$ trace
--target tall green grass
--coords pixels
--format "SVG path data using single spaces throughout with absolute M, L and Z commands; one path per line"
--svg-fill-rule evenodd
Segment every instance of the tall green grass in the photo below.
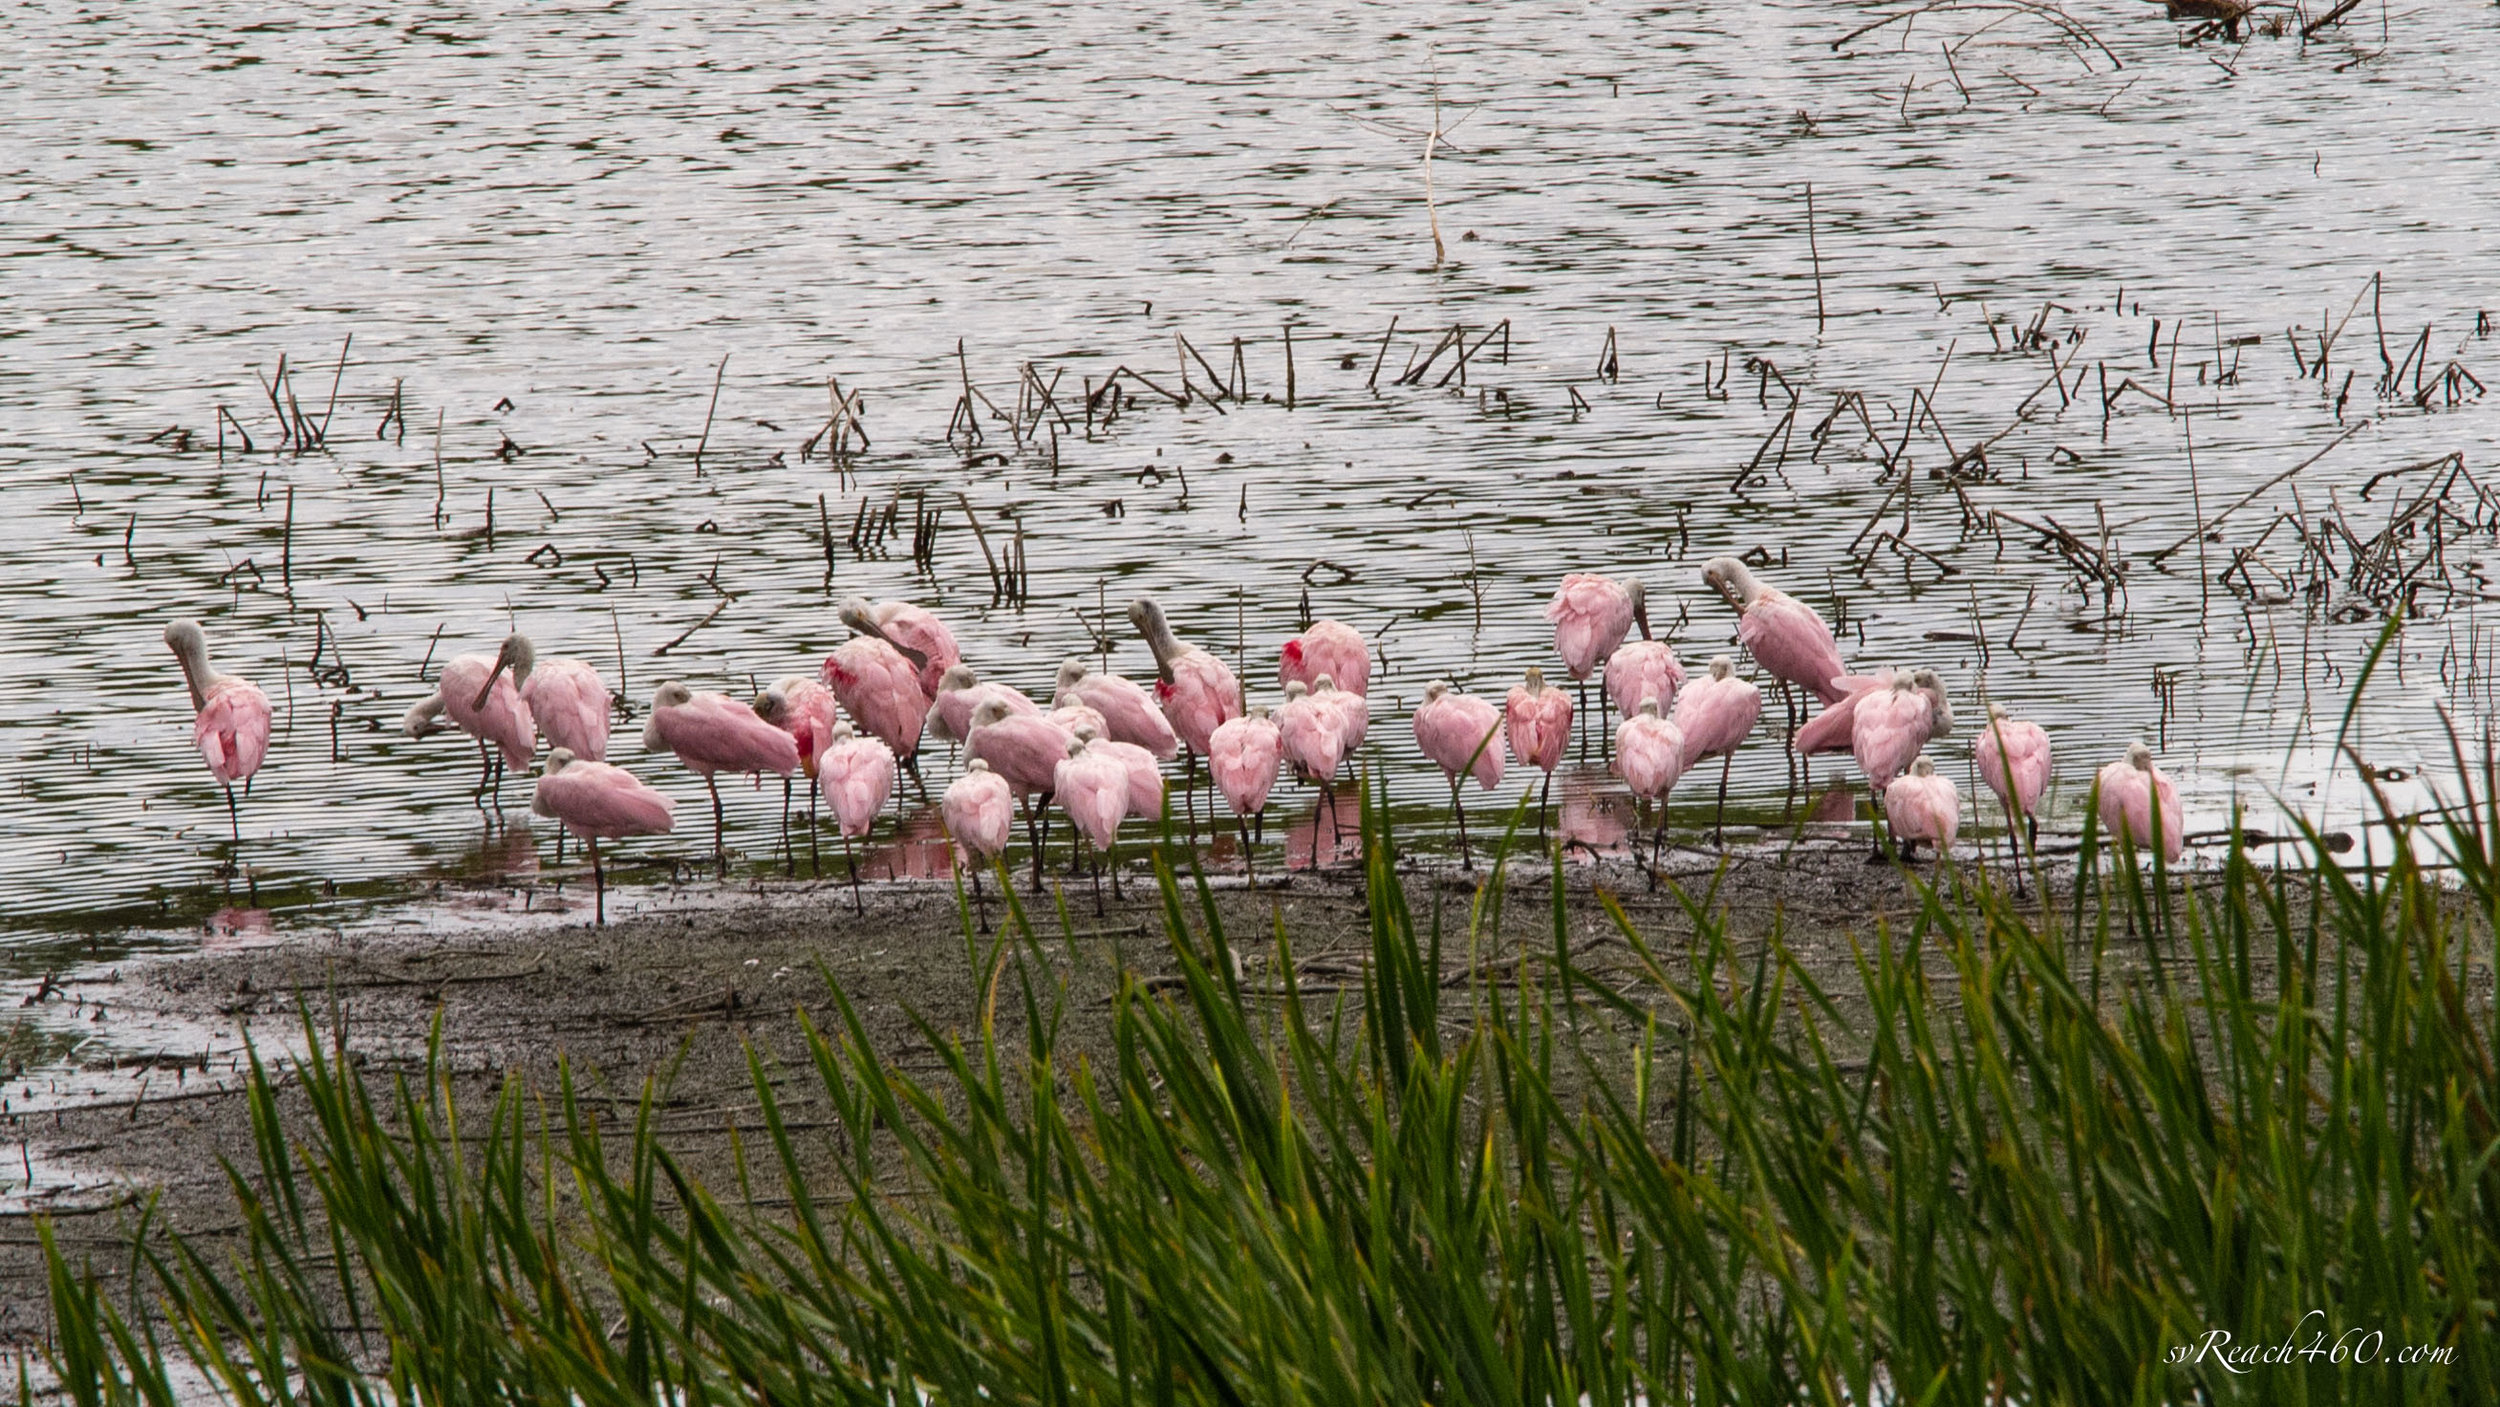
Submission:
M 2438 837 L 2462 885 L 2444 889 L 2406 855 L 2378 870 L 2261 871 L 2236 851 L 2193 889 L 2087 837 L 2074 902 L 2034 909 L 1967 873 L 1910 877 L 1915 912 L 1869 933 L 1836 980 L 1783 939 L 1740 944 L 1705 899 L 1687 900 L 1696 937 L 1665 951 L 1602 895 L 1614 941 L 1574 946 L 1556 857 L 1549 944 L 1496 952 L 1501 867 L 1460 920 L 1410 912 L 1392 841 L 1365 806 L 1370 972 L 1350 994 L 1296 987 L 1290 931 L 1271 934 L 1283 991 L 1246 982 L 1204 882 L 1154 857 L 1176 989 L 1121 985 L 1099 1063 L 1071 1055 L 1069 994 L 1020 908 L 999 947 L 967 945 L 977 978 L 1014 1019 L 961 1034 L 923 1027 L 943 1066 L 920 1076 L 891 1064 L 837 984 L 805 1050 L 838 1129 L 827 1139 L 792 1131 L 770 1070 L 753 1065 L 768 1136 L 747 1150 L 736 1189 L 701 1186 L 641 1117 L 617 1128 L 570 1085 L 460 1110 L 439 1063 L 417 1081 L 364 1076 L 339 1034 L 291 1071 L 312 1118 L 290 1131 L 268 1072 L 252 1067 L 258 1166 L 231 1170 L 242 1242 L 215 1252 L 143 1227 L 126 1293 L 50 1251 L 58 1372 L 81 1407 L 173 1401 L 166 1360 L 186 1358 L 241 1404 L 683 1403 L 2050 1403 L 2500 1401 L 2500 1086 L 2488 973 L 2500 812 L 2485 786 Z M 2288 1362 L 2224 1365 L 2212 1333 L 2321 1351 Z M 2418 1344 L 2446 1361 L 2392 1362 Z

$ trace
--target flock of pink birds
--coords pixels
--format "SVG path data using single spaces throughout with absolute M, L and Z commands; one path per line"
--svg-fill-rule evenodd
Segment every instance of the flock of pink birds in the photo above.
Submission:
M 904 772 L 916 781 L 927 734 L 961 746 L 967 762 L 939 803 L 944 828 L 973 877 L 1004 854 L 1021 810 L 1038 885 L 1053 804 L 1094 850 L 1111 853 L 1124 820 L 1164 814 L 1164 763 L 1184 758 L 1188 799 L 1201 758 L 1248 844 L 1284 768 L 1325 785 L 1347 766 L 1370 728 L 1371 646 L 1357 630 L 1320 619 L 1280 646 L 1276 706 L 1257 705 L 1222 658 L 1179 640 L 1152 598 L 1137 599 L 1128 613 L 1156 661 L 1145 684 L 1066 660 L 1047 708 L 1013 687 L 979 678 L 941 618 L 910 602 L 851 599 L 838 614 L 853 636 L 824 659 L 816 677 L 787 677 L 751 701 L 662 682 L 653 696 L 642 741 L 703 777 L 713 800 L 716 858 L 727 868 L 719 774 L 784 777 L 802 774 L 815 794 L 831 807 L 846 847 L 869 832 Z M 1461 791 L 1467 777 L 1493 790 L 1508 763 L 1543 771 L 1547 788 L 1586 706 L 1587 681 L 1602 671 L 1616 773 L 1643 805 L 1662 803 L 1692 769 L 1719 758 L 1722 818 L 1728 762 L 1760 722 L 1762 693 L 1724 654 L 1690 677 L 1666 642 L 1651 638 L 1642 583 L 1580 572 L 1566 576 L 1544 612 L 1581 706 L 1534 665 L 1499 704 L 1432 680 L 1411 717 L 1416 744 L 1449 782 L 1463 865 L 1471 865 Z M 1821 703 L 1787 741 L 1801 754 L 1849 752 L 1880 803 L 1884 829 L 1907 859 L 1922 842 L 1944 855 L 1958 836 L 1962 799 L 1926 751 L 1955 726 L 1944 686 L 1930 669 L 1848 674 L 1829 625 L 1812 609 L 1725 556 L 1706 563 L 1703 583 L 1738 612 L 1737 639 L 1761 673 Z M 576 659 L 541 660 L 517 632 L 494 654 L 455 657 L 403 722 L 411 738 L 451 726 L 478 743 L 481 798 L 550 745 L 531 806 L 586 843 L 604 923 L 604 878 L 598 843 L 671 831 L 673 801 L 606 759 L 614 698 L 596 669 Z M 226 793 L 238 845 L 235 786 L 248 783 L 267 755 L 271 714 L 267 695 L 246 680 L 214 672 L 200 626 L 178 620 L 165 629 L 196 707 L 195 744 Z M 2114 838 L 2179 858 L 2183 826 L 2177 789 L 2139 742 L 2097 775 L 2099 820 Z M 1974 764 L 2017 830 L 2032 834 L 2052 765 L 2046 732 L 1993 706 L 1974 746 Z

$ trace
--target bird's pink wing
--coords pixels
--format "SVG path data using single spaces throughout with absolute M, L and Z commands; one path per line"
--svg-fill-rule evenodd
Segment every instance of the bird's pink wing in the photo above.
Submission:
M 249 781 L 265 760 L 271 726 L 271 707 L 265 694 L 256 686 L 238 679 L 226 679 L 211 691 L 195 722 L 195 744 L 220 782 Z

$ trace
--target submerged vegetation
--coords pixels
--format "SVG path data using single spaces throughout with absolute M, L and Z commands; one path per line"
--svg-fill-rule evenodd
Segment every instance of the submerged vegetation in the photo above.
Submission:
M 1107 1015 L 1074 1006 L 1028 911 L 967 954 L 989 998 L 975 1030 L 924 1029 L 936 1071 L 901 1070 L 833 985 L 800 1070 L 752 1061 L 763 1125 L 733 1188 L 698 1185 L 654 1131 L 655 1087 L 628 1128 L 571 1081 L 459 1110 L 444 1070 L 384 1084 L 335 1029 L 285 1076 L 254 1066 L 257 1166 L 231 1170 L 243 1230 L 232 1252 L 140 1224 L 126 1297 L 47 1241 L 62 1393 L 83 1406 L 172 1403 L 183 1358 L 237 1403 L 1172 1402 L 1971 1402 L 2490 1401 L 2500 1389 L 2500 1071 L 2489 985 L 2500 819 L 2490 771 L 2429 839 L 2460 882 L 2447 885 L 2398 844 L 2388 868 L 2338 869 L 2261 870 L 2236 851 L 2195 883 L 2086 837 L 2072 897 L 2027 904 L 1970 870 L 1912 876 L 1913 913 L 1864 935 L 1853 979 L 1824 981 L 1780 941 L 1740 945 L 1697 893 L 1690 951 L 1660 951 L 1605 897 L 1598 933 L 1555 876 L 1550 949 L 1492 950 L 1506 883 L 1499 865 L 1463 914 L 1411 910 L 1392 836 L 1364 806 L 1369 962 L 1342 986 L 1300 977 L 1280 919 L 1272 983 L 1246 977 L 1201 877 L 1155 858 L 1175 979 L 1124 982 Z M 785 1117 L 799 1085 L 821 1085 L 830 1121 Z

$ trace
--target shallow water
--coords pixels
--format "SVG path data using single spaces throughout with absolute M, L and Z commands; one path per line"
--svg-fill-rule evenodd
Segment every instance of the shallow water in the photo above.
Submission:
M 2051 820 L 2073 825 L 2093 768 L 2145 737 L 2188 790 L 2191 830 L 2281 798 L 2334 826 L 2360 818 L 2360 788 L 2325 765 L 2381 614 L 2342 593 L 2306 599 L 2291 528 L 2268 536 L 2248 573 L 2264 603 L 2211 581 L 2283 511 L 2342 512 L 2365 539 L 2434 474 L 2371 477 L 2452 453 L 2494 486 L 2491 399 L 2436 375 L 2452 361 L 2493 379 L 2477 313 L 2500 304 L 2490 15 L 2416 13 L 2320 35 L 2191 48 L 2147 6 L 2116 0 L 2075 9 L 2111 54 L 2002 12 L 1928 16 L 1840 45 L 1881 7 L 1198 7 L 1156 17 L 1074 6 L 1025 23 L 942 5 L 843 18 L 787 7 L 547 6 L 508 16 L 389 6 L 244 27 L 229 10 L 165 4 L 11 14 L 15 98 L 0 120 L 0 506 L 22 535 L 0 564 L 0 758 L 18 813 L 0 841 L 0 901 L 28 974 L 63 931 L 202 916 L 228 901 L 223 803 L 194 755 L 163 619 L 201 616 L 223 666 L 261 682 L 282 730 L 241 814 L 251 883 L 310 914 L 326 896 L 418 893 L 430 876 L 533 870 L 548 838 L 483 826 L 465 743 L 396 732 L 433 667 L 518 627 L 622 681 L 637 711 L 663 677 L 744 693 L 822 658 L 842 595 L 907 596 L 943 609 L 982 670 L 1033 691 L 1092 638 L 1082 617 L 1153 590 L 1188 639 L 1260 662 L 1308 604 L 1379 639 L 1371 755 L 1414 816 L 1437 818 L 1447 792 L 1409 745 L 1405 713 L 1433 676 L 1496 693 L 1551 653 L 1539 606 L 1567 569 L 1638 574 L 1688 665 L 1727 648 L 1733 618 L 1698 588 L 1706 556 L 1756 551 L 1768 576 L 1845 621 L 1853 665 L 1933 664 L 1964 706 L 1942 764 L 1962 781 L 1979 690 L 2049 724 L 2062 760 Z M 2457 527 L 2352 730 L 2414 805 L 2443 697 L 2478 731 L 2488 711 L 2487 532 Z M 1238 344 L 1247 402 L 1135 403 L 1088 433 L 1083 392 L 1123 363 L 1168 388 L 1229 377 Z M 979 447 L 947 432 L 963 377 L 1009 409 L 1028 361 L 1069 417 L 1019 437 L 985 410 Z M 2121 611 L 1994 510 L 2062 524 L 2128 562 Z M 621 724 L 615 757 L 681 798 L 684 830 L 642 853 L 694 859 L 708 843 L 700 785 Z M 1803 800 L 1768 730 L 1733 769 L 1736 813 L 1769 821 Z M 828 375 L 864 395 L 869 445 L 842 475 L 800 447 L 826 420 Z M 2159 569 L 2146 556 L 2368 418 L 2370 425 Z M 998 549 L 1022 524 L 1030 600 L 996 605 L 960 492 Z M 1455 378 L 1395 384 L 1451 327 L 1504 325 Z M 2371 384 L 2427 324 L 2428 404 Z M 1437 92 L 1447 137 L 1430 169 L 1449 259 L 1434 269 L 1420 159 Z M 731 788 L 732 837 L 760 858 L 779 798 Z M 280 359 L 323 448 L 285 445 L 268 386 Z M 2341 326 L 2326 382 L 2300 376 L 2289 339 Z M 902 538 L 855 551 L 851 525 L 902 496 Z M 927 571 L 911 560 L 913 494 L 944 511 Z M 1930 475 L 1985 438 L 1988 473 L 1957 488 Z M 1852 390 L 1868 410 L 1818 448 L 1806 434 Z M 1905 516 L 1866 427 L 1911 466 Z M 1600 778 L 1557 787 L 1612 828 Z M 1147 652 L 1116 627 L 1109 664 L 1141 674 Z M 2445 479 L 2460 517 L 2493 520 L 2466 483 Z M 1866 550 L 1875 517 L 1917 550 Z M 1709 786 L 1694 780 L 1678 820 L 1704 818 Z

